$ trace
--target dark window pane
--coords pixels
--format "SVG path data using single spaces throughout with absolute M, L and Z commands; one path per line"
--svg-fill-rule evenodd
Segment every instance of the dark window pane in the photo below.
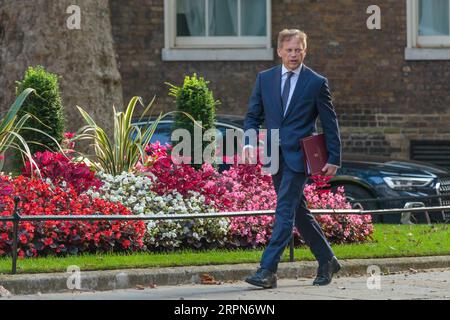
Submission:
M 208 12 L 209 14 L 209 36 L 238 36 L 237 23 L 237 0 L 209 0 L 208 4 L 209 8 Z
M 241 27 L 243 36 L 266 36 L 266 19 L 267 15 L 266 8 L 266 0 L 241 0 Z
M 205 36 L 205 0 L 177 0 L 176 10 L 177 14 L 177 36 Z

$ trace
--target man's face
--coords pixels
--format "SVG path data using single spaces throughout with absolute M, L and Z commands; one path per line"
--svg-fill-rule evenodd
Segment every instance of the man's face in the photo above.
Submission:
M 277 49 L 278 55 L 282 60 L 282 62 L 286 68 L 290 70 L 294 70 L 298 68 L 303 61 L 306 55 L 306 48 L 304 48 L 304 44 L 299 37 L 295 36 L 290 39 L 282 42 L 281 47 Z

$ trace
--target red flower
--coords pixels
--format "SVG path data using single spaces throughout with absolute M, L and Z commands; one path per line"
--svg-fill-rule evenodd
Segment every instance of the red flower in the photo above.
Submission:
M 132 243 L 128 240 L 124 240 L 123 242 L 122 240 L 122 247 L 125 249 L 129 248 L 129 247 L 131 244 Z
M 52 244 L 53 244 L 53 239 L 51 238 L 48 238 L 44 239 L 44 245 L 49 246 Z
M 26 235 L 22 234 L 19 236 L 19 241 L 24 244 L 26 244 L 28 241 L 28 237 L 27 239 Z

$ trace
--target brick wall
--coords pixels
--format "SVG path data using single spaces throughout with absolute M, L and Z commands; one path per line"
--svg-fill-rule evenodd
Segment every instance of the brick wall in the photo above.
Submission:
M 409 140 L 414 139 L 450 140 L 450 61 L 404 61 L 404 50 L 406 43 L 406 2 L 397 0 L 377 0 L 382 12 L 382 30 L 368 30 L 366 26 L 366 9 L 373 1 L 355 0 L 325 1 L 301 0 L 272 0 L 272 18 L 273 46 L 276 47 L 277 32 L 286 27 L 295 27 L 305 30 L 309 37 L 309 52 L 305 63 L 329 79 L 340 124 L 344 154 L 355 153 L 379 154 L 403 158 L 409 158 Z M 223 102 L 217 112 L 244 115 L 247 109 L 247 103 L 257 72 L 275 65 L 280 61 L 250 62 L 165 62 L 161 60 L 161 50 L 164 46 L 163 0 L 135 0 L 124 5 L 122 1 L 110 0 L 114 36 L 123 86 L 125 102 L 134 95 L 144 96 L 147 101 L 156 94 L 157 110 L 173 110 L 174 105 L 164 82 L 170 82 L 180 86 L 185 75 L 195 72 L 208 80 L 216 98 Z

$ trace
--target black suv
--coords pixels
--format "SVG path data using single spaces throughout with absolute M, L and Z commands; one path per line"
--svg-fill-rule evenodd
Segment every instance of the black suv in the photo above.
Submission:
M 445 168 L 432 164 L 409 160 L 396 160 L 364 155 L 344 155 L 341 167 L 330 181 L 334 189 L 341 185 L 344 186 L 346 196 L 349 200 L 375 198 L 415 197 L 430 196 L 441 194 L 450 194 L 450 172 Z M 439 222 L 450 222 L 450 212 L 441 212 L 429 213 L 429 218 L 423 213 L 411 214 L 412 223 Z M 415 201 L 409 200 L 366 202 L 360 204 L 365 210 L 375 209 L 404 208 L 407 202 L 416 202 Z M 373 216 L 375 222 L 401 223 L 401 214 Z M 418 198 L 417 202 L 423 202 L 426 206 L 449 205 L 449 198 L 422 200 Z

